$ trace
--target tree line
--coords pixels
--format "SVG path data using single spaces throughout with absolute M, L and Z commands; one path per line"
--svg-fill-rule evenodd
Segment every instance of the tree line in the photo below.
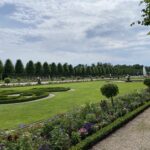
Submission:
M 132 65 L 113 65 L 109 63 L 100 63 L 89 65 L 85 65 L 81 64 L 74 66 L 70 64 L 64 63 L 65 64 L 59 63 L 54 63 L 54 62 L 50 64 L 46 62 L 43 63 L 39 62 L 34 63 L 32 60 L 28 61 L 25 66 L 20 59 L 17 60 L 15 64 L 14 65 L 10 59 L 7 59 L 3 65 L 3 63 L 0 59 L 0 73 L 1 79 L 5 79 L 3 78 L 8 77 L 14 78 L 17 77 L 43 77 L 49 78 L 64 77 L 78 77 L 76 76 L 83 77 L 93 77 L 100 76 L 98 77 L 106 76 L 104 77 L 112 76 L 116 77 L 117 76 L 121 76 L 129 74 L 130 75 L 141 75 L 143 74 L 142 71 L 143 66 L 138 64 Z M 150 67 L 147 67 L 147 71 L 149 72 L 150 71 Z

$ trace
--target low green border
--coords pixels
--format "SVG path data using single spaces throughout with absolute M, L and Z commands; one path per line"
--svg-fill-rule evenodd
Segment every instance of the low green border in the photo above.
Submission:
M 84 140 L 82 141 L 78 144 L 70 148 L 70 150 L 86 150 L 90 148 L 99 142 L 103 139 L 105 138 L 113 132 L 115 131 L 134 118 L 139 114 L 145 110 L 150 107 L 150 101 L 145 103 L 143 103 L 145 104 L 141 106 L 134 110 L 135 111 L 130 112 L 124 116 L 119 118 L 113 122 L 109 125 L 101 129 L 95 133 L 88 137 Z

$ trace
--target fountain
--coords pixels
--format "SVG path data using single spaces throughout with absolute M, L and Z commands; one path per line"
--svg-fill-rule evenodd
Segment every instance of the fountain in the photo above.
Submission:
M 145 66 L 143 66 L 143 76 L 146 77 L 147 76 L 147 72 Z

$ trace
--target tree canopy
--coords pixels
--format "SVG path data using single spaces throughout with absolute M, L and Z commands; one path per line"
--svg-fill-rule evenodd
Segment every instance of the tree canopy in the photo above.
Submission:
M 150 0 L 143 0 L 139 3 L 144 6 L 142 10 L 142 16 L 141 14 L 142 20 L 138 20 L 137 23 L 145 26 L 149 26 L 150 24 Z M 135 23 L 134 21 L 131 25 L 131 26 L 135 24 Z M 148 34 L 150 35 L 150 31 Z

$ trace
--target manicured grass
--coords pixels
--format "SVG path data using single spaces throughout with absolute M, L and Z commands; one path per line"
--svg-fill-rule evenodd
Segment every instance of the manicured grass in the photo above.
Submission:
M 51 99 L 48 99 L 41 101 L 19 104 L 12 104 L 0 105 L 0 129 L 8 129 L 17 127 L 20 124 L 26 124 L 34 122 L 40 120 L 47 119 L 59 113 L 65 112 L 77 106 L 82 105 L 88 102 L 98 102 L 102 99 L 104 99 L 104 98 L 100 93 L 100 87 L 107 82 L 102 81 L 97 81 L 95 82 L 74 83 L 52 85 L 38 86 L 35 87 L 69 87 L 75 91 L 71 91 L 56 93 L 53 94 L 57 95 Z M 130 93 L 136 89 L 140 89 L 145 87 L 142 82 L 123 83 L 119 83 L 115 83 L 119 86 L 120 92 L 120 94 Z M 19 90 L 23 90 L 21 89 L 27 90 L 33 88 L 32 86 L 28 87 L 21 87 L 11 88 L 12 89 Z M 10 89 L 10 88 L 5 88 L 6 91 Z M 4 89 L 0 89 L 1 90 L 5 90 Z

